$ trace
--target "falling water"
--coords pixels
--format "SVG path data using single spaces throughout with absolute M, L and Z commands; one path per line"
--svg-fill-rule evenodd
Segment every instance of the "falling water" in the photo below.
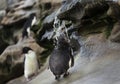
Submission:
M 53 26 L 53 31 L 52 38 L 56 40 L 57 41 L 59 36 L 63 35 L 68 39 L 66 40 L 71 41 L 69 39 L 67 27 L 65 25 L 65 21 L 64 20 L 62 21 L 57 18 L 57 17 L 56 15 Z
M 52 39 L 57 41 L 59 36 L 63 35 L 66 39 L 66 41 L 67 39 L 69 43 L 70 41 L 68 34 L 68 30 L 65 24 L 67 23 L 63 20 L 58 19 L 57 16 L 56 16 L 54 20 L 53 29 L 53 30 L 48 32 L 47 30 L 44 35 L 43 34 L 42 39 L 46 38 L 46 36 L 48 40 Z

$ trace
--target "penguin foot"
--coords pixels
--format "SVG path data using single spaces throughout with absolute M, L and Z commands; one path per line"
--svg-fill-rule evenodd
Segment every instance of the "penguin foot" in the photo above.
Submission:
M 30 78 L 26 78 L 26 80 L 28 83 L 31 79 Z
M 60 79 L 60 75 L 56 75 L 55 78 L 55 80 L 59 80 Z
M 63 76 L 65 79 L 69 74 L 69 72 L 66 72 Z

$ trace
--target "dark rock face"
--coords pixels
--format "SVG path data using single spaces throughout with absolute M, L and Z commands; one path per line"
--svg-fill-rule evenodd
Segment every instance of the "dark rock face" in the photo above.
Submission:
M 0 55 L 4 50 L 9 44 L 5 43 L 1 38 L 0 45 L 0 49 L 1 47 L 0 51 Z
M 39 33 L 39 36 L 43 38 L 40 39 L 43 40 L 49 38 L 49 36 L 53 30 L 53 26 L 54 20 L 56 13 L 56 11 L 54 12 L 48 16 L 43 20 L 43 25 L 42 29 Z
M 0 40 L 1 38 L 0 43 L 0 55 L 9 44 L 10 42 L 9 38 L 8 40 L 9 36 L 11 37 L 13 35 L 8 35 L 10 36 L 6 35 L 6 33 L 9 34 L 10 34 L 10 30 L 9 33 L 8 33 L 6 29 L 5 31 L 3 25 L 2 28 L 0 30 Z M 9 39 L 9 43 L 8 41 Z
M 62 4 L 60 12 L 58 15 L 58 18 L 61 19 L 69 20 L 76 21 L 80 21 L 82 19 L 86 19 L 97 16 L 98 15 L 102 14 L 106 11 L 107 11 L 109 6 L 107 6 L 109 5 L 101 1 L 94 1 L 90 0 L 92 1 L 88 1 L 84 0 L 86 1 L 82 0 L 81 1 L 77 0 L 63 0 L 66 1 Z
M 64 2 L 61 7 L 61 9 L 58 15 L 58 18 L 61 19 L 74 20 L 72 21 L 77 20 L 78 20 L 82 18 L 84 12 L 83 7 L 79 2 L 80 1 L 74 0 L 64 0 Z
M 77 27 L 80 34 L 81 35 L 85 35 L 84 32 L 85 31 L 87 36 L 87 34 L 98 33 L 105 32 L 107 36 L 105 37 L 109 37 L 110 33 L 111 35 L 110 37 L 112 41 L 114 41 L 118 42 L 119 35 L 114 33 L 118 28 L 118 24 L 114 24 L 117 22 L 119 23 L 120 7 L 119 3 L 112 1 L 92 0 L 94 1 L 90 0 L 89 1 L 85 0 L 80 0 L 82 1 L 76 0 L 63 0 L 63 2 L 60 10 L 58 14 L 58 18 L 62 20 L 66 20 L 71 21 L 74 23 L 74 28 Z M 98 28 L 101 28 L 101 26 L 108 26 L 101 29 Z M 111 31 L 112 29 L 112 33 Z M 97 29 L 94 29 L 95 28 Z M 89 31 L 86 31 L 87 30 Z

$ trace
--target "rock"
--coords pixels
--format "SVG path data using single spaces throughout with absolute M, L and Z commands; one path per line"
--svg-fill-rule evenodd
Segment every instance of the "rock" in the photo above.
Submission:
M 18 4 L 16 4 L 20 6 L 16 7 L 14 10 L 24 9 L 31 8 L 38 2 L 31 0 L 27 0 L 22 4 L 20 4 L 21 5 Z
M 120 40 L 120 21 L 116 23 L 113 28 L 110 36 L 109 39 L 114 42 L 118 42 L 119 44 Z
M 61 7 L 60 10 L 60 12 L 58 14 L 58 18 L 60 19 L 73 20 L 81 19 L 83 15 L 83 11 L 84 13 L 83 8 L 82 6 L 78 0 L 63 0 L 64 2 Z
M 7 0 L 7 5 L 10 9 L 13 5 L 14 4 L 19 3 L 20 0 Z
M 7 3 L 6 0 L 2 0 L 1 2 L 0 0 L 0 24 L 1 22 L 1 21 L 6 14 L 6 11 L 5 11 L 7 7 Z
M 120 0 L 119 0 L 117 2 L 120 6 Z
M 53 23 L 56 15 L 56 11 L 52 13 L 45 18 L 43 22 L 43 25 L 49 24 Z
M 87 19 L 100 15 L 104 14 L 108 9 L 109 8 L 108 4 L 104 3 L 106 2 L 98 1 L 91 1 L 93 0 L 89 1 L 81 0 L 82 1 L 76 0 L 63 0 L 64 2 L 61 7 L 60 9 L 61 9 L 58 15 L 58 18 L 62 20 L 72 20 L 73 22 L 80 21 L 82 19 Z
M 7 14 L 3 19 L 1 22 L 2 25 L 9 25 L 18 24 L 25 21 L 29 16 L 31 13 L 36 13 L 38 16 L 39 12 L 39 9 L 37 3 L 37 1 L 29 0 L 22 1 L 24 0 L 20 1 L 17 3 L 13 4 L 11 8 L 9 10 L 8 8 L 8 13 Z
M 1 37 L 0 46 L 0 55 L 9 44 L 4 41 L 3 40 Z
M 0 23 L 1 21 L 6 14 L 6 11 L 4 10 L 0 10 Z
M 43 20 L 43 25 L 42 30 L 39 32 L 41 37 L 41 34 L 42 36 L 41 40 L 42 38 L 42 40 L 48 38 L 49 38 L 49 37 L 53 30 L 53 26 L 54 20 L 56 13 L 56 11 L 54 12 L 48 16 Z M 43 34 L 40 33 L 45 33 Z
M 7 4 L 6 0 L 1 0 L 0 3 L 0 10 L 5 10 L 7 8 Z
M 41 3 L 45 3 L 49 2 L 54 3 L 61 3 L 61 0 L 41 0 Z
M 29 11 L 27 12 L 23 10 L 20 10 L 13 13 L 10 13 L 10 12 L 6 15 L 8 16 L 5 16 L 1 22 L 2 25 L 5 25 L 8 26 L 6 25 L 10 26 L 8 25 L 18 24 L 25 21 L 29 16 L 30 14 L 35 13 L 36 13 L 37 10 Z
M 120 12 L 120 6 L 116 3 L 112 3 L 108 5 L 110 5 L 108 12 L 107 10 L 107 15 L 108 15 L 114 19 L 119 20 L 120 20 L 119 16 L 120 14 L 119 10 Z
M 47 48 L 51 46 L 52 44 L 52 43 L 51 39 L 49 39 L 51 35 L 53 32 L 53 27 L 54 19 L 56 15 L 56 12 L 58 11 L 55 11 L 49 15 L 44 19 L 42 24 L 42 28 L 39 30 L 38 35 L 39 39 L 38 37 L 39 41 L 39 43 L 43 46 Z
M 6 41 L 9 40 L 10 43 L 10 40 L 8 38 L 9 38 L 9 36 L 11 36 L 11 35 L 8 36 L 8 35 L 7 35 L 7 37 L 6 37 L 6 33 L 8 34 L 11 34 L 7 32 L 7 30 L 4 30 L 4 27 L 2 25 L 0 25 L 0 38 L 1 40 L 0 40 L 0 55 L 4 50 L 10 44 Z M 10 31 L 9 31 L 10 32 Z M 6 33 L 5 32 L 6 32 Z M 8 38 L 7 38 L 8 37 Z

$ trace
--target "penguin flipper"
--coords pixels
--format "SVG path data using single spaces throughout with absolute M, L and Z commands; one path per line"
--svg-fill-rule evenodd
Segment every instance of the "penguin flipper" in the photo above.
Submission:
M 70 54 L 71 66 L 72 68 L 74 65 L 74 58 L 72 54 L 72 50 L 71 49 Z
M 75 57 L 71 56 L 71 67 L 75 66 L 74 65 L 74 58 Z

